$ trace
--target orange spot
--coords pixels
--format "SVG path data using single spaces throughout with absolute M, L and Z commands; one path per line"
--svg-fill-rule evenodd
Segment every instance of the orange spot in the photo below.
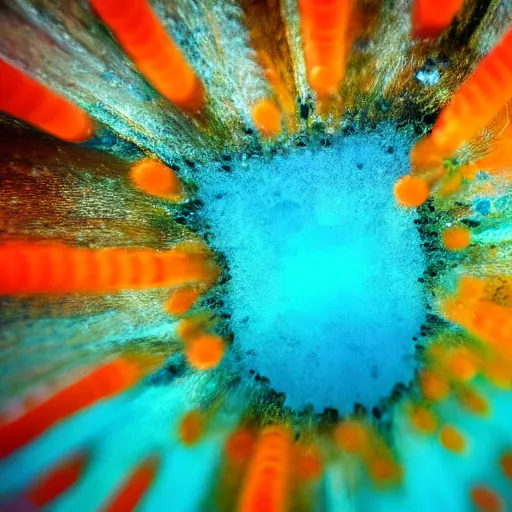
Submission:
M 182 192 L 182 189 L 180 181 L 172 169 L 171 169 L 159 161 L 151 159 L 145 159 L 138 162 L 131 167 L 130 174 L 130 178 L 136 187 L 150 195 L 172 200 L 179 200 Z
M 470 495 L 473 502 L 478 509 L 482 512 L 499 512 L 503 511 L 503 508 L 501 500 L 497 494 L 492 490 L 486 487 L 480 486 L 475 486 L 471 491 Z
M 131 474 L 129 478 L 110 501 L 105 508 L 105 512 L 129 512 L 134 510 L 142 498 L 153 481 L 157 472 L 159 463 L 157 459 L 151 458 L 145 461 Z
M 266 78 L 272 86 L 280 107 L 286 117 L 287 129 L 290 131 L 295 131 L 297 123 L 295 116 L 296 108 L 295 103 L 285 84 L 274 65 L 269 55 L 264 51 L 260 49 L 257 53 L 259 62 L 264 70 L 264 73 Z
M 205 252 L 186 252 L 178 250 L 159 251 L 138 249 L 100 249 L 96 250 L 70 247 L 58 244 L 39 244 L 5 243 L 0 245 L 0 295 L 53 293 L 60 294 L 77 292 L 104 293 L 128 289 L 145 289 L 176 286 L 193 282 L 210 282 L 217 274 L 217 269 Z
M 463 453 L 465 449 L 466 445 L 465 439 L 459 431 L 453 426 L 449 425 L 442 427 L 440 434 L 441 442 L 446 449 L 459 454 Z
M 251 455 L 255 441 L 253 433 L 248 429 L 241 429 L 231 435 L 226 443 L 225 449 L 226 455 L 229 461 L 234 464 L 242 464 L 248 461 L 248 460 Z
M 74 142 L 84 142 L 92 137 L 94 130 L 93 122 L 86 112 L 23 73 L 14 67 L 0 60 L 0 105 L 0 110 L 25 121 L 50 134 L 67 141 Z
M 203 415 L 199 410 L 192 410 L 185 414 L 180 425 L 179 436 L 183 444 L 190 446 L 196 443 L 204 432 L 205 422 Z
M 378 457 L 370 459 L 368 466 L 368 470 L 371 477 L 374 482 L 380 484 L 390 484 L 399 482 L 402 476 L 402 468 L 393 461 L 386 458 Z
M 140 371 L 138 367 L 124 359 L 117 359 L 94 370 L 90 373 L 42 402 L 35 405 L 20 416 L 11 419 L 0 425 L 0 458 L 5 457 L 33 440 L 55 424 L 69 416 L 95 403 L 100 400 L 112 397 L 124 391 L 134 385 L 140 378 Z
M 349 453 L 355 454 L 356 453 L 362 453 L 367 448 L 369 441 L 369 436 L 366 427 L 361 423 L 354 420 L 348 420 L 338 425 L 335 432 L 335 439 L 339 447 Z
M 512 345 L 509 343 L 512 338 L 512 313 L 509 309 L 491 301 L 484 300 L 480 300 L 472 302 L 454 299 L 448 299 L 443 302 L 442 307 L 443 313 L 447 319 L 456 323 L 462 326 L 470 333 L 489 345 L 508 359 L 512 359 Z
M 412 12 L 412 26 L 414 38 L 433 38 L 439 36 L 445 29 L 449 27 L 456 14 L 461 10 L 464 0 L 415 0 Z
M 171 314 L 176 315 L 181 315 L 188 311 L 193 305 L 196 301 L 199 296 L 199 291 L 195 288 L 188 287 L 179 289 L 173 292 L 166 304 L 165 310 Z
M 448 383 L 438 375 L 429 371 L 423 371 L 420 375 L 420 386 L 426 399 L 433 401 L 442 401 L 448 397 L 450 390 Z
M 299 480 L 306 481 L 314 481 L 321 477 L 323 466 L 321 453 L 315 445 L 311 445 L 309 446 L 302 446 L 297 449 L 295 455 L 294 468 L 295 466 L 295 472 Z
M 289 475 L 291 468 L 291 443 L 289 430 L 282 426 L 272 426 L 264 429 L 260 435 L 255 447 L 242 488 L 238 508 L 238 512 L 285 512 L 287 508 L 287 499 L 289 487 Z
M 443 244 L 446 249 L 453 251 L 458 251 L 466 248 L 470 244 L 471 238 L 471 231 L 465 226 L 462 225 L 450 227 L 444 230 L 442 234 L 442 238 Z
M 417 207 L 423 204 L 428 199 L 430 192 L 429 186 L 426 180 L 420 176 L 404 175 L 396 183 L 394 189 L 395 198 L 399 204 L 405 207 Z
M 190 365 L 199 370 L 205 370 L 210 369 L 218 365 L 224 356 L 225 348 L 224 342 L 220 337 L 208 334 L 203 334 L 190 341 L 185 348 L 185 354 Z
M 495 387 L 508 391 L 512 390 L 512 363 L 511 363 L 500 358 L 485 362 L 482 369 L 485 376 Z
M 65 492 L 68 489 L 80 478 L 88 459 L 87 455 L 82 452 L 71 457 L 60 463 L 48 473 L 38 480 L 30 489 L 27 494 L 31 502 L 39 508 L 43 507 Z
M 270 137 L 279 135 L 281 128 L 281 113 L 278 107 L 272 100 L 264 99 L 255 104 L 252 110 L 252 115 L 254 123 L 258 130 L 265 136 Z
M 512 480 L 512 452 L 508 452 L 502 456 L 501 461 L 500 460 L 501 467 L 504 473 L 509 480 Z
M 139 70 L 156 89 L 166 98 L 181 108 L 191 111 L 198 111 L 204 105 L 204 91 L 202 85 L 194 71 L 184 58 L 179 49 L 169 36 L 156 16 L 147 0 L 90 0 L 91 5 L 105 24 L 109 27 L 120 45 L 129 56 Z
M 412 411 L 410 417 L 411 422 L 414 427 L 421 432 L 426 434 L 430 434 L 434 433 L 437 428 L 437 420 L 433 413 L 429 410 L 423 407 L 419 406 L 415 406 Z
M 473 356 L 464 348 L 459 348 L 453 350 L 448 356 L 446 363 L 446 367 L 452 377 L 457 380 L 464 381 L 468 381 L 472 379 L 476 376 L 478 369 Z
M 486 416 L 489 412 L 489 405 L 487 401 L 479 394 L 472 389 L 466 388 L 461 393 L 459 397 L 459 401 L 464 408 L 480 416 Z

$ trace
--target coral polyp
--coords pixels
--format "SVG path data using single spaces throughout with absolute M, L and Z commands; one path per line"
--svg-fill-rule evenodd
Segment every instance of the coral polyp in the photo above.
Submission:
M 0 330 L 0 509 L 17 510 L 330 511 L 431 510 L 508 512 L 512 503 L 512 129 L 512 8 L 508 0 L 392 1 L 370 0 L 72 0 L 5 0 L 0 6 Z

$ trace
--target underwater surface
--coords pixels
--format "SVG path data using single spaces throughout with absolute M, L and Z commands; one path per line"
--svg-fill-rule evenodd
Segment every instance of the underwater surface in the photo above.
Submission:
M 0 511 L 69 511 L 410 512 L 512 512 L 512 61 L 512 1 L 499 0 L 0 0 Z

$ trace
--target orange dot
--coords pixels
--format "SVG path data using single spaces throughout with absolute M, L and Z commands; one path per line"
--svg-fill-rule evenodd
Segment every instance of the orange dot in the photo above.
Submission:
M 361 452 L 368 442 L 368 433 L 364 425 L 358 422 L 349 420 L 340 424 L 335 431 L 335 440 L 340 447 L 349 453 Z
M 185 414 L 180 424 L 179 433 L 180 440 L 187 446 L 193 445 L 201 436 L 204 430 L 205 421 L 203 416 L 199 410 L 192 410 Z
M 394 190 L 395 198 L 400 205 L 407 207 L 417 207 L 424 203 L 428 199 L 430 192 L 429 186 L 426 180 L 420 176 L 405 175 L 398 179 L 399 180 L 395 183 Z
M 177 290 L 173 292 L 171 296 L 168 300 L 165 306 L 165 310 L 170 313 L 174 315 L 180 315 L 186 312 L 190 309 L 197 299 L 199 295 L 199 291 L 197 289 L 189 287 L 185 287 Z
M 512 365 L 505 360 L 497 358 L 496 359 L 486 362 L 483 368 L 483 372 L 486 378 L 497 388 L 509 391 L 512 390 Z
M 226 455 L 229 461 L 235 464 L 240 464 L 246 462 L 249 458 L 252 452 L 255 441 L 255 438 L 252 432 L 248 429 L 241 429 L 231 435 L 226 443 L 225 449 Z
M 465 226 L 454 226 L 444 230 L 442 234 L 442 242 L 446 249 L 453 251 L 458 251 L 466 248 L 470 244 L 471 238 L 471 234 L 469 229 Z
M 306 447 L 301 447 L 296 451 L 295 466 L 295 471 L 298 478 L 304 481 L 313 481 L 318 479 L 322 472 L 322 457 L 317 447 L 313 445 Z
M 479 394 L 475 391 L 468 388 L 464 389 L 459 397 L 459 400 L 462 406 L 469 411 L 474 413 L 480 416 L 484 416 L 488 414 L 490 409 L 489 405 L 486 399 Z
M 433 413 L 427 409 L 420 406 L 416 406 L 413 410 L 410 417 L 411 422 L 414 427 L 421 432 L 426 434 L 430 434 L 434 433 L 437 428 L 437 421 Z
M 420 384 L 423 394 L 428 400 L 435 401 L 440 401 L 445 399 L 448 397 L 450 389 L 448 383 L 436 374 L 428 371 L 423 371 L 420 375 Z
M 218 365 L 224 356 L 225 346 L 221 337 L 207 334 L 203 334 L 190 341 L 185 350 L 185 354 L 190 365 L 199 370 L 203 370 L 210 369 Z
M 327 66 L 315 66 L 311 71 L 309 75 L 309 82 L 312 88 L 317 94 L 318 96 L 323 97 L 336 94 L 339 88 L 340 82 L 340 74 L 334 68 Z
M 460 432 L 453 426 L 447 425 L 442 428 L 440 433 L 441 441 L 442 445 L 448 450 L 452 451 L 459 454 L 464 452 L 466 444 L 464 438 Z
M 499 497 L 495 492 L 490 489 L 486 487 L 481 486 L 477 486 L 472 489 L 470 494 L 473 502 L 476 506 L 481 512 L 500 512 L 503 510 L 502 503 Z
M 130 171 L 130 177 L 135 186 L 148 194 L 168 199 L 175 200 L 179 199 L 181 192 L 181 185 L 180 181 L 174 172 L 168 167 L 159 161 L 150 159 L 145 159 L 134 164 Z
M 501 464 L 502 470 L 509 480 L 512 480 L 512 451 L 505 453 L 502 457 L 500 462 Z
M 252 115 L 254 123 L 257 128 L 264 136 L 269 137 L 279 135 L 281 128 L 281 112 L 275 103 L 268 99 L 264 99 L 255 104 L 252 110 Z
M 373 481 L 379 483 L 389 483 L 399 481 L 402 475 L 402 470 L 400 466 L 393 461 L 385 458 L 378 457 L 371 460 L 368 465 L 368 471 Z
M 448 370 L 454 379 L 466 381 L 473 379 L 476 375 L 478 371 L 474 358 L 465 349 L 461 348 L 453 351 L 448 358 L 446 365 Z

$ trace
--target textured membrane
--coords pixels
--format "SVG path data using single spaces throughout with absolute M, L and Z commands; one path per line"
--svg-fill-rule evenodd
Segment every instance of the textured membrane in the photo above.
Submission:
M 418 281 L 424 269 L 420 240 L 414 225 L 415 213 L 401 210 L 396 206 L 392 193 L 394 180 L 409 169 L 407 156 L 411 143 L 407 136 L 386 125 L 371 133 L 354 135 L 335 141 L 328 147 L 294 151 L 286 155 L 234 161 L 229 173 L 214 167 L 198 176 L 200 196 L 205 203 L 204 214 L 212 228 L 214 248 L 226 254 L 231 276 L 225 301 L 231 311 L 235 341 L 246 371 L 253 370 L 270 379 L 273 389 L 286 394 L 286 404 L 299 409 L 310 403 L 318 410 L 332 406 L 344 413 L 352 409 L 354 401 L 370 407 L 389 394 L 396 383 L 411 381 L 414 370 L 414 336 L 418 335 L 424 316 L 422 289 Z

